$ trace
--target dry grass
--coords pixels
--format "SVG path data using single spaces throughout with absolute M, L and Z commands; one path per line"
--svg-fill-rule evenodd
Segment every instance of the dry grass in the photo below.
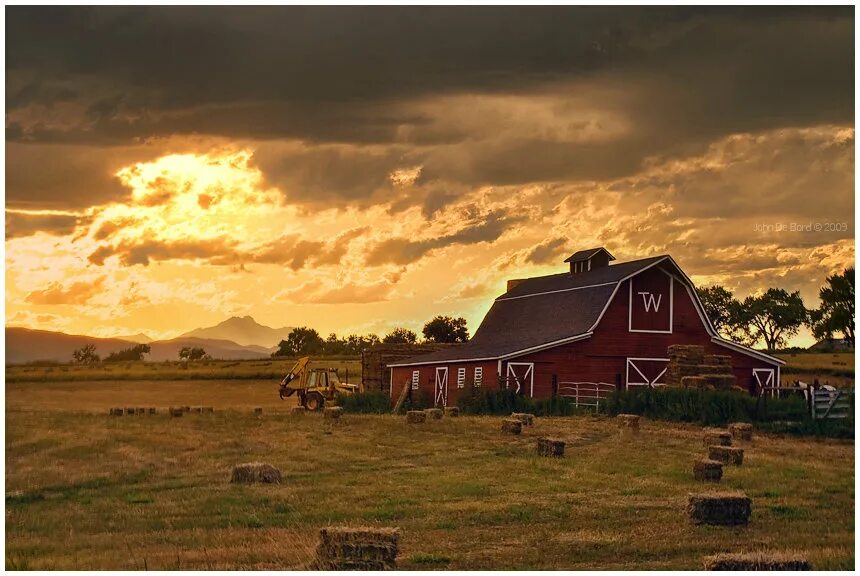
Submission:
M 688 493 L 703 490 L 689 472 L 693 461 L 702 456 L 701 428 L 644 421 L 638 435 L 622 435 L 612 420 L 588 417 L 538 419 L 519 436 L 499 434 L 500 418 L 459 417 L 409 427 L 402 416 L 351 416 L 335 428 L 323 426 L 322 414 L 290 417 L 290 405 L 277 399 L 275 382 L 192 382 L 115 383 L 32 385 L 7 384 L 6 443 L 6 567 L 38 569 L 270 569 L 303 567 L 312 560 L 319 529 L 331 525 L 401 527 L 399 568 L 498 569 L 699 569 L 703 556 L 729 551 L 798 549 L 819 569 L 849 569 L 854 567 L 854 443 L 756 436 L 744 466 L 727 470 L 719 489 L 743 491 L 754 499 L 751 523 L 744 529 L 692 526 L 685 518 Z M 173 418 L 162 412 L 149 418 L 107 416 L 110 405 L 214 405 L 219 412 Z M 230 485 L 231 467 L 254 460 L 269 462 L 284 474 L 280 485 Z M 565 440 L 568 458 L 542 459 L 533 448 L 540 435 Z M 256 418 L 247 407 L 265 405 L 264 416 Z
M 788 366 L 799 369 L 808 369 L 812 371 L 817 368 L 821 369 L 854 370 L 855 353 L 841 352 L 843 353 L 786 353 L 776 354 L 780 359 L 785 360 Z

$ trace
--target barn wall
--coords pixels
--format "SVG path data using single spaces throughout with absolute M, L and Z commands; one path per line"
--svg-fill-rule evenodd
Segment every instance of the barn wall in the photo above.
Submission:
M 487 387 L 498 388 L 497 361 L 483 362 L 441 363 L 437 365 L 391 368 L 393 376 L 393 384 L 391 393 L 392 403 L 396 402 L 404 385 L 411 383 L 413 371 L 419 371 L 419 386 L 418 390 L 409 389 L 413 398 L 417 398 L 423 394 L 432 402 L 434 401 L 436 367 L 448 367 L 448 406 L 455 406 L 460 393 L 469 387 L 473 381 L 476 367 L 481 367 L 483 371 L 483 379 L 482 386 Z M 465 386 L 461 390 L 457 386 L 457 368 L 466 368 Z

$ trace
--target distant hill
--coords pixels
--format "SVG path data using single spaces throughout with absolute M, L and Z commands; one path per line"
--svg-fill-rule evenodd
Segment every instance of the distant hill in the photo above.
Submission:
M 252 345 L 261 346 L 268 349 L 277 346 L 281 340 L 285 340 L 293 329 L 292 327 L 273 328 L 259 324 L 250 316 L 238 317 L 234 316 L 214 326 L 205 328 L 198 328 L 181 335 L 180 338 L 192 337 L 232 341 L 241 345 Z
M 114 338 L 102 338 L 15 327 L 6 327 L 6 364 L 18 364 L 42 360 L 66 363 L 71 362 L 73 351 L 89 344 L 95 345 L 97 353 L 103 358 L 111 353 L 134 346 L 136 342 Z M 202 347 L 212 357 L 218 359 L 250 359 L 267 358 L 274 349 L 258 346 L 243 346 L 232 341 L 220 339 L 181 337 L 169 340 L 149 342 L 151 352 L 146 359 L 152 361 L 177 360 L 179 350 L 185 346 L 193 346 Z
M 139 333 L 132 335 L 117 335 L 112 338 L 138 343 L 148 343 L 153 342 L 153 339 L 144 333 Z

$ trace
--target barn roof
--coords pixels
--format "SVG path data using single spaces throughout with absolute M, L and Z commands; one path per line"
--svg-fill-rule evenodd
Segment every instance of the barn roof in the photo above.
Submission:
M 585 261 L 591 258 L 598 253 L 602 251 L 608 255 L 610 261 L 614 261 L 615 257 L 604 248 L 601 247 L 578 251 L 563 261 L 566 263 L 573 262 Z
M 398 361 L 396 365 L 458 360 L 496 359 L 552 343 L 559 343 L 587 335 L 593 329 L 609 302 L 619 282 L 667 258 L 666 255 L 612 265 L 575 275 L 567 273 L 524 279 L 513 288 L 497 298 L 471 340 L 462 346 Z

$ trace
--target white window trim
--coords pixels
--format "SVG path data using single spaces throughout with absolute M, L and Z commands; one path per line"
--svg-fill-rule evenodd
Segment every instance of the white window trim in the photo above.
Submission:
M 420 370 L 415 370 L 412 372 L 411 389 L 414 390 L 418 390 L 420 383 Z
M 479 366 L 474 368 L 474 381 L 473 383 L 475 387 L 479 387 L 482 385 L 483 371 L 482 367 Z
M 466 371 L 466 367 L 459 367 L 457 373 L 457 388 L 465 388 Z
M 628 314 L 628 331 L 634 333 L 673 334 L 674 314 L 674 277 L 670 274 L 661 268 L 657 268 L 669 278 L 669 330 L 655 330 L 633 329 L 632 324 L 633 294 L 633 282 L 635 277 L 630 279 L 628 283 L 629 287 Z

